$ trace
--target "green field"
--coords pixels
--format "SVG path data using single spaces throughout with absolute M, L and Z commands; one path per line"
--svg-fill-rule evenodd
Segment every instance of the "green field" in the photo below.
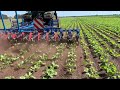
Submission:
M 10 28 L 11 27 L 11 23 L 10 23 L 9 19 L 5 19 L 4 21 L 6 26 L 6 28 Z M 0 29 L 3 29 L 3 25 L 1 19 L 0 22 Z M 19 23 L 20 22 L 23 20 L 19 19 Z

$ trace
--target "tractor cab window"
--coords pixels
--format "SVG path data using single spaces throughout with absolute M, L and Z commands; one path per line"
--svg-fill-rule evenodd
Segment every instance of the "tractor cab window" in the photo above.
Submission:
M 44 18 L 47 19 L 52 19 L 54 15 L 54 12 L 50 11 L 44 13 Z

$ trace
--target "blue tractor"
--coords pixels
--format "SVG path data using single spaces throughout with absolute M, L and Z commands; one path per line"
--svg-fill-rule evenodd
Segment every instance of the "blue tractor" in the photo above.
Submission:
M 66 35 L 68 35 L 67 37 L 68 41 L 72 39 L 72 32 L 76 33 L 76 34 L 75 38 L 76 37 L 75 41 L 79 42 L 79 38 L 80 30 L 78 28 L 74 30 L 66 30 L 59 27 L 59 21 L 56 11 L 27 11 L 27 13 L 23 15 L 22 16 L 22 21 L 20 24 L 18 18 L 17 11 L 15 11 L 16 16 L 16 20 L 14 20 L 10 19 L 11 24 L 11 28 L 7 29 L 6 29 L 3 17 L 1 12 L 0 10 L 0 14 L 4 29 L 5 30 L 1 29 L 0 28 L 0 32 L 3 34 L 4 33 L 8 35 L 8 40 L 17 40 L 17 41 L 21 40 L 24 41 L 22 40 L 33 41 L 31 40 L 35 41 L 39 41 L 40 39 L 44 39 L 48 42 L 52 40 L 56 41 L 60 41 L 64 39 L 63 37 L 63 33 L 65 32 L 69 33 Z M 59 35 L 58 33 L 59 31 Z

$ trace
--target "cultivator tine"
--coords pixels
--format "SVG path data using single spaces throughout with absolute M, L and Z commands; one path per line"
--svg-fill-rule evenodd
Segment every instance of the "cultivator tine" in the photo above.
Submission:
M 66 39 L 67 39 L 67 34 L 66 30 L 63 34 L 63 38 Z
M 49 34 L 49 35 L 50 40 L 53 40 L 53 37 L 54 33 L 52 29 Z
M 23 35 L 22 34 L 21 32 L 18 36 L 17 34 L 17 39 L 21 39 L 19 38 Z
M 31 39 L 33 40 L 31 41 L 36 41 L 37 35 L 37 33 L 33 33 L 33 35 Z
M 46 35 L 46 40 L 48 44 L 49 42 L 49 32 L 47 32 Z
M 23 38 L 23 40 L 27 40 L 28 42 L 29 34 L 27 33 L 26 32 Z
M 73 37 L 72 32 L 71 30 L 70 30 L 68 30 L 68 39 L 71 40 L 72 40 L 72 35 Z
M 31 32 L 29 33 L 29 37 L 28 41 L 31 41 L 33 36 L 33 33 Z
M 48 32 L 44 31 L 44 33 L 41 37 L 43 38 L 40 39 L 46 40 L 46 33 Z
M 58 35 L 56 31 L 54 34 L 54 40 L 57 41 L 58 41 Z
M 23 40 L 23 36 L 24 38 L 25 34 L 23 31 L 21 37 L 20 38 L 22 42 Z
M 11 36 L 13 40 L 14 38 L 14 41 L 17 37 L 17 36 L 14 32 Z
M 8 38 L 9 40 L 12 39 L 12 35 L 11 37 L 12 33 L 10 31 L 8 34 Z
M 35 31 L 35 33 L 33 33 L 32 41 L 36 41 L 38 35 Z
M 38 41 L 40 41 L 41 37 L 41 33 L 38 33 Z
M 10 40 L 11 38 L 11 32 L 8 32 L 8 36 L 7 39 Z
M 60 40 L 63 40 L 63 32 L 64 32 L 61 28 L 60 30 L 60 35 L 59 36 Z
M 22 33 L 18 33 L 17 38 L 18 40 L 22 41 L 23 40 L 23 36 L 26 34 L 23 32 Z

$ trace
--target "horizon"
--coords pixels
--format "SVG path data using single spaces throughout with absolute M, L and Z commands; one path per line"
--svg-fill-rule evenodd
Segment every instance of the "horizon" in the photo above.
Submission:
M 86 16 L 99 15 L 107 15 L 120 14 L 120 11 L 57 11 L 58 17 L 62 17 L 71 16 Z M 2 11 L 2 14 L 4 14 L 8 16 L 9 17 L 13 17 L 15 14 L 15 12 L 13 11 Z M 18 14 L 22 15 L 20 14 L 24 14 L 27 12 L 25 11 L 18 11 Z

